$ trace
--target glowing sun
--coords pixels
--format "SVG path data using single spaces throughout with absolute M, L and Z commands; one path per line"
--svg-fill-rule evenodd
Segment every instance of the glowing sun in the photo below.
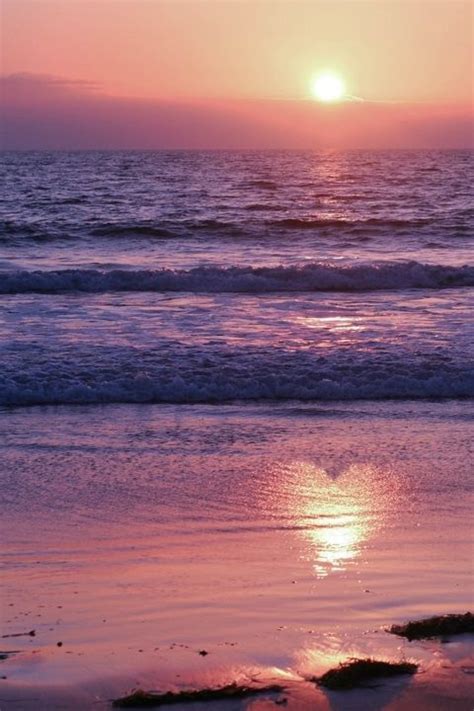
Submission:
M 345 86 L 343 80 L 335 74 L 327 72 L 319 75 L 313 80 L 312 87 L 312 95 L 318 100 L 322 102 L 335 102 L 341 100 L 345 94 Z

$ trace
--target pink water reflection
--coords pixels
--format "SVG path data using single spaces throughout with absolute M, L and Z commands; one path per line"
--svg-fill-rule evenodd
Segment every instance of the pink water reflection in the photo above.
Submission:
M 296 529 L 303 546 L 303 558 L 310 561 L 317 578 L 323 578 L 336 571 L 343 571 L 360 559 L 367 544 L 383 529 L 387 515 L 397 494 L 395 484 L 386 473 L 368 463 L 354 463 L 335 470 L 307 461 L 296 461 L 281 467 L 279 474 L 282 482 L 278 496 L 280 505 L 287 507 L 288 517 Z

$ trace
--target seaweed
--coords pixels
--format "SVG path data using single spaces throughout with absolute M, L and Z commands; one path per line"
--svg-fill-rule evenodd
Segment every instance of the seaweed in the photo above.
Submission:
M 32 636 L 32 637 L 36 636 L 36 632 L 35 630 L 31 630 L 31 631 L 21 633 L 17 633 L 7 634 L 2 635 L 2 638 L 10 638 L 24 636 Z
M 407 674 L 413 674 L 417 672 L 418 665 L 406 662 L 395 663 L 375 660 L 370 658 L 362 659 L 353 658 L 328 671 L 320 677 L 313 677 L 312 681 L 331 690 L 347 690 L 352 689 L 376 678 Z
M 283 691 L 284 687 L 276 684 L 258 687 L 252 686 L 240 685 L 236 683 L 232 683 L 223 687 L 211 688 L 206 688 L 199 690 L 186 690 L 175 692 L 170 691 L 163 693 L 142 691 L 141 689 L 136 690 L 129 695 L 113 700 L 113 706 L 122 708 L 147 707 L 176 704 L 180 703 L 210 701 L 245 698 L 249 696 L 265 693 L 279 693 Z
M 452 614 L 432 617 L 420 620 L 412 621 L 402 625 L 392 625 L 388 632 L 396 635 L 405 637 L 409 640 L 425 639 L 434 637 L 454 635 L 466 633 L 474 633 L 474 616 L 470 611 L 463 614 Z

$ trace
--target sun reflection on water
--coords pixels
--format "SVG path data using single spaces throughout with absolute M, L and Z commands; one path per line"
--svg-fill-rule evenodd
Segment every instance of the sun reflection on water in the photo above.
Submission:
M 299 316 L 294 320 L 298 323 L 309 328 L 316 329 L 328 329 L 336 331 L 359 331 L 363 330 L 363 326 L 356 322 L 361 320 L 360 317 L 334 316 L 317 317 Z
M 380 473 L 369 464 L 352 464 L 334 473 L 313 463 L 301 461 L 285 466 L 286 503 L 290 517 L 305 543 L 305 557 L 312 561 L 316 576 L 322 578 L 335 571 L 343 571 L 358 559 L 368 541 L 382 525 L 391 496 L 387 490 L 380 487 Z

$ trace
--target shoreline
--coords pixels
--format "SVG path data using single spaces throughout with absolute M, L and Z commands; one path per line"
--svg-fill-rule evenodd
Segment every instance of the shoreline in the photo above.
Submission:
M 462 635 L 442 645 L 447 654 L 439 658 L 435 639 L 430 641 L 431 649 L 428 653 L 426 643 L 420 648 L 425 659 L 415 675 L 381 679 L 374 683 L 347 691 L 327 691 L 293 670 L 272 668 L 248 670 L 249 675 L 258 675 L 258 684 L 282 684 L 283 690 L 279 692 L 266 692 L 242 700 L 172 703 L 174 709 L 206 709 L 220 711 L 231 711 L 237 709 L 268 710 L 282 706 L 293 711 L 315 710 L 320 711 L 341 710 L 364 711 L 368 708 L 395 711 L 441 711 L 448 708 L 453 711 L 467 711 L 471 709 L 474 690 L 474 635 Z M 74 685 L 22 683 L 2 679 L 0 690 L 1 709 L 21 709 L 25 711 L 41 711 L 113 709 L 112 700 L 130 693 L 141 686 L 136 684 L 136 679 L 131 674 L 129 679 L 110 677 L 95 677 Z M 150 689 L 163 691 L 203 688 L 212 676 L 225 678 L 226 672 L 220 668 L 200 674 L 203 680 L 200 688 L 196 681 L 196 674 L 189 675 L 195 682 L 186 683 L 184 674 L 174 675 L 184 678 L 177 681 L 152 685 Z M 141 675 L 151 682 L 155 672 L 149 670 Z M 243 675 L 237 683 L 248 683 L 250 676 Z M 231 673 L 226 683 L 230 683 Z

